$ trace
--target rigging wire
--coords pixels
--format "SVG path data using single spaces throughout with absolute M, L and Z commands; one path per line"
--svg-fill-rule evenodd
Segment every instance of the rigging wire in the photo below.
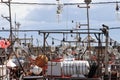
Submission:
M 62 32 L 67 31 L 72 31 L 70 30 L 75 31 L 82 30 L 80 31 L 84 31 L 88 30 L 83 28 L 81 29 L 56 29 L 44 30 L 32 30 L 28 29 L 24 30 L 18 30 L 20 32 L 40 32 L 38 31 L 42 32 L 46 32 L 47 31 L 48 32 L 52 32 L 53 31 L 57 32 L 64 31 Z M 120 29 L 120 27 L 110 27 L 109 30 L 118 29 Z M 91 32 L 92 30 L 95 31 L 100 31 L 100 29 L 94 28 L 90 28 Z M 0 32 L 9 32 L 11 30 L 0 30 Z M 15 31 L 16 31 L 16 30 L 12 30 Z
M 29 2 L 31 3 L 25 2 L 11 2 L 11 4 L 15 4 L 20 5 L 18 4 L 27 5 L 58 5 L 55 3 L 41 3 L 35 2 L 37 3 L 33 2 Z M 109 2 L 91 2 L 91 4 L 113 4 L 117 2 L 118 3 L 120 3 L 120 1 L 113 1 Z M 82 5 L 86 3 L 63 3 L 63 5 L 80 5 L 81 4 Z M 6 2 L 0 2 L 1 3 L 8 3 Z
M 109 28 L 110 30 L 113 29 L 120 29 L 120 27 L 113 27 Z

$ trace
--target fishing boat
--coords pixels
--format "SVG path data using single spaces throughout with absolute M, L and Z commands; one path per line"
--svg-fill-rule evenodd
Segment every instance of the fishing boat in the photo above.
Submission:
M 89 11 L 91 0 L 86 0 L 84 1 L 86 5 L 86 6 L 81 8 L 85 8 L 87 11 L 87 22 L 88 23 L 79 25 L 80 26 L 82 25 L 87 26 L 87 29 L 82 29 L 78 28 L 78 25 L 76 24 L 77 28 L 73 29 L 43 30 L 13 30 L 12 28 L 9 30 L 3 30 L 6 31 L 10 31 L 10 38 L 1 38 L 0 43 L 0 80 L 120 80 L 120 44 L 114 40 L 109 36 L 109 27 L 103 23 L 102 28 L 96 30 L 95 32 L 96 29 L 91 29 L 89 25 Z M 43 38 L 42 44 L 44 45 L 40 46 L 34 47 L 32 43 L 33 39 L 32 37 L 27 39 L 25 35 L 24 39 L 14 36 L 13 32 L 18 32 L 16 31 L 23 32 L 38 32 L 39 36 L 41 33 Z M 55 45 L 55 38 L 53 37 L 52 36 L 51 45 L 48 45 L 47 42 L 48 36 L 49 38 L 51 34 L 59 35 L 61 39 L 60 40 L 60 44 Z M 61 6 L 58 1 L 58 9 L 57 14 L 60 14 L 60 10 Z M 11 24 L 11 20 L 9 20 L 10 22 L 10 27 L 12 27 Z M 10 9 L 10 0 L 8 4 Z M 27 43 L 26 39 L 30 41 Z

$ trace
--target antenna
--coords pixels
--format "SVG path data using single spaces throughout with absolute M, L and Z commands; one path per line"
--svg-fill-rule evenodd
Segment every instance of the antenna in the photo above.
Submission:
M 14 22 L 15 26 L 15 34 L 18 39 L 19 33 L 19 31 L 18 31 L 21 24 L 20 23 L 16 21 L 16 12 L 15 14 L 15 18 Z

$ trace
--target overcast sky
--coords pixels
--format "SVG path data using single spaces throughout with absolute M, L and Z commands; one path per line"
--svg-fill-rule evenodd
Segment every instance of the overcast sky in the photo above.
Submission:
M 37 29 L 41 30 L 50 29 L 70 29 L 75 28 L 76 23 L 72 23 L 72 20 L 74 20 L 74 22 L 86 23 L 86 9 L 81 8 L 83 9 L 77 7 L 77 5 L 63 5 L 62 11 L 58 20 L 58 17 L 56 13 L 57 7 L 57 5 L 22 5 L 24 4 L 18 5 L 12 4 L 11 8 L 12 12 L 12 23 L 14 27 L 15 16 L 16 14 L 16 21 L 20 23 L 21 24 L 20 29 Z M 118 11 L 118 15 L 115 9 L 116 8 L 116 4 L 114 3 L 115 4 L 90 4 L 89 14 L 90 18 L 90 28 L 96 28 L 98 29 L 102 27 L 102 24 L 108 25 L 110 27 L 119 27 L 120 25 L 120 15 Z M 42 3 L 57 3 L 56 0 L 12 0 L 12 2 L 21 2 Z M 119 34 L 120 29 L 116 29 L 114 30 L 110 30 L 110 37 L 111 37 L 115 40 L 119 42 L 120 42 Z M 0 15 L 7 16 L 8 16 L 8 8 L 6 4 L 0 3 Z M 9 29 L 9 25 L 8 21 L 5 21 L 7 20 L 2 18 L 4 17 L 0 17 L 0 28 L 1 30 L 3 26 L 5 29 Z M 62 5 L 62 3 L 82 3 L 85 1 L 83 0 L 60 0 Z M 93 3 L 96 2 L 101 2 L 116 1 L 120 1 L 120 0 L 92 0 Z M 36 40 L 39 36 L 37 33 L 37 36 L 35 32 L 34 34 L 27 33 L 29 34 L 26 33 L 29 38 L 32 34 L 33 35 Z M 7 37 L 6 36 L 6 33 L 0 35 L 1 36 Z M 23 34 L 19 34 L 19 36 L 23 37 L 25 35 Z M 80 28 L 86 28 L 84 26 Z M 8 36 L 10 34 L 8 33 L 7 33 Z M 86 5 L 82 5 L 80 6 L 84 6 Z M 58 21 L 59 19 L 59 23 Z M 40 41 L 42 41 L 41 39 Z

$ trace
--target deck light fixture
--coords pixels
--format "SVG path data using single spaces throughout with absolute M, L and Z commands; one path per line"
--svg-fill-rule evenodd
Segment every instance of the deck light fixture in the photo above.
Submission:
M 91 0 L 84 0 L 84 1 L 88 6 L 91 2 Z
M 117 1 L 116 4 L 116 11 L 119 11 L 119 6 Z

